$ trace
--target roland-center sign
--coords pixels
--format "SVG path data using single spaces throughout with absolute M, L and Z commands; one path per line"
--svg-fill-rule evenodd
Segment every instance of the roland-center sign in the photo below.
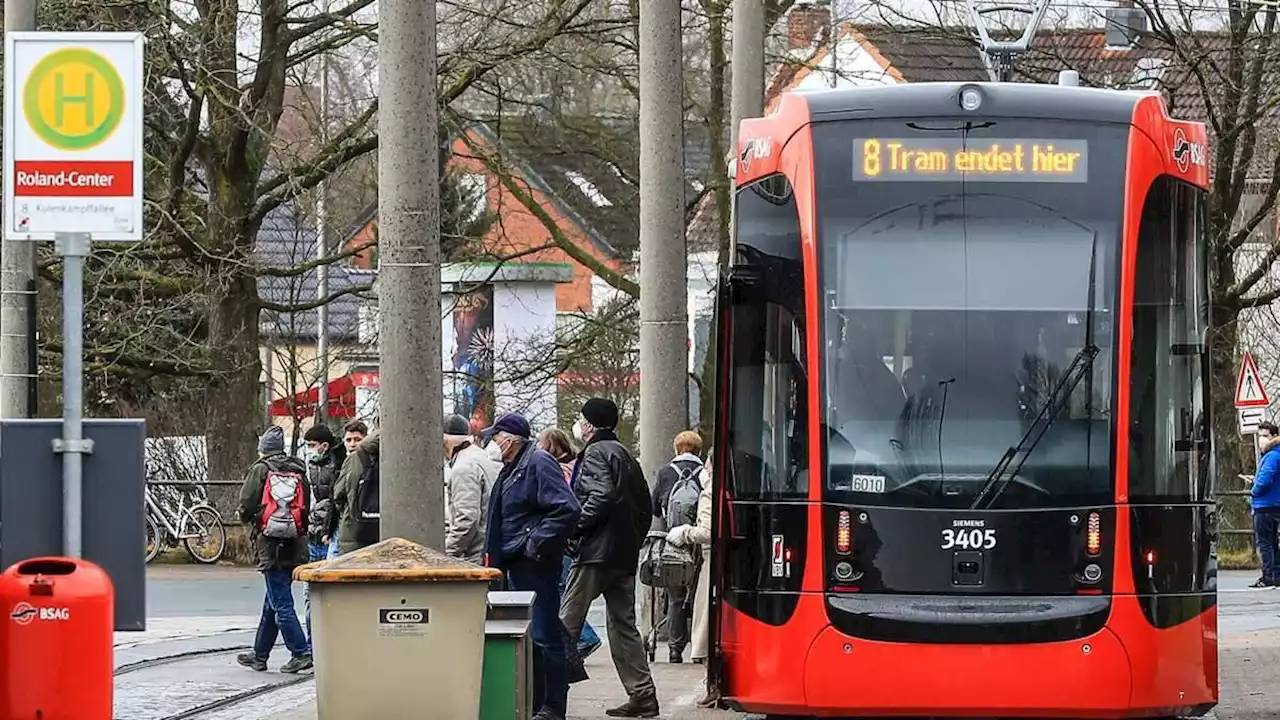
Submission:
M 5 37 L 4 156 L 4 234 L 10 240 L 52 240 L 57 233 L 89 233 L 94 240 L 141 241 L 143 228 L 142 162 L 143 158 L 143 39 L 140 33 L 91 33 L 11 32 Z

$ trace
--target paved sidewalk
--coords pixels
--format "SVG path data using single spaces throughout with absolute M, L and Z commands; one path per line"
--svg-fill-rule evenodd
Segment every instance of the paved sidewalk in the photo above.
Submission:
M 745 716 L 736 713 L 699 709 L 695 704 L 703 695 L 703 666 L 691 664 L 673 665 L 659 661 L 652 666 L 655 683 L 659 691 L 662 713 L 660 717 L 669 720 L 734 720 Z M 605 709 L 621 704 L 625 696 L 607 651 L 603 649 L 587 660 L 589 680 L 571 686 L 568 720 L 598 720 L 605 717 Z M 261 720 L 316 720 L 317 716 L 314 701 L 313 686 L 307 685 L 305 698 L 300 691 L 292 700 L 298 704 L 271 715 L 263 716 Z
M 1266 630 L 1223 638 L 1219 649 L 1220 703 L 1215 711 L 1219 720 L 1273 720 L 1280 715 L 1277 705 L 1280 695 L 1275 686 L 1277 677 L 1280 673 L 1280 630 Z

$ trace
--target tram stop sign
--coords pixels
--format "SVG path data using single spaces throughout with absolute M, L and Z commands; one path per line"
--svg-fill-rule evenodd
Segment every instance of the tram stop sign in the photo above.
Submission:
M 1255 363 L 1250 353 L 1246 352 L 1242 359 L 1234 403 L 1238 411 L 1239 430 L 1242 435 L 1255 435 L 1259 425 L 1266 420 L 1269 398 Z

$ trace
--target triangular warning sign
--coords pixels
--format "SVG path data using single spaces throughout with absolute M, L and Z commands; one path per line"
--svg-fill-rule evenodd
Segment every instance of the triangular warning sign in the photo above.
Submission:
M 1269 405 L 1269 399 L 1261 381 L 1258 370 L 1250 354 L 1246 352 L 1243 357 L 1235 397 L 1235 406 L 1240 408 L 1247 407 L 1264 407 Z

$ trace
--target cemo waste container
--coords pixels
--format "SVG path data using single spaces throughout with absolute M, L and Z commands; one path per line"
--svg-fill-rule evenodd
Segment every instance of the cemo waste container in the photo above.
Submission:
M 100 567 L 79 559 L 49 557 L 32 559 L 17 563 L 0 575 L 0 606 L 5 614 L 0 629 L 0 718 L 7 720 L 102 720 L 112 718 L 114 595 L 111 579 Z
M 404 720 L 477 718 L 479 712 L 488 583 L 501 576 L 500 571 L 458 560 L 400 538 L 392 538 L 335 559 L 306 565 L 295 570 L 295 579 L 310 583 L 318 720 Z

